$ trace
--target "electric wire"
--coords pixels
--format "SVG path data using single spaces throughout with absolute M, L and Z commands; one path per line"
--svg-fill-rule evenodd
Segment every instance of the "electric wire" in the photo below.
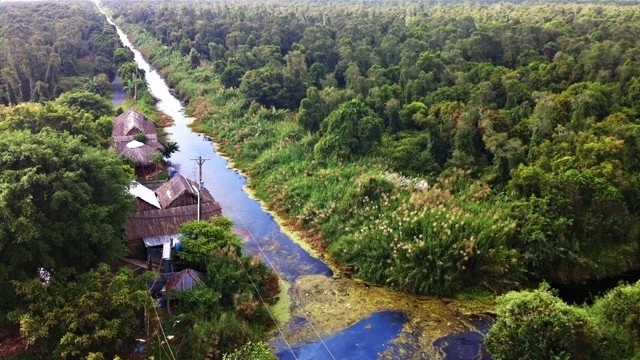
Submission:
M 291 294 L 291 297 L 294 301 L 302 314 L 311 327 L 323 346 L 326 350 L 333 360 L 337 360 L 336 359 L 326 344 L 313 324 L 310 320 L 306 313 L 302 309 L 302 308 L 293 294 Z M 273 269 L 279 280 L 284 281 L 278 272 L 276 271 L 274 266 L 265 253 L 257 240 L 253 235 L 253 234 L 243 221 L 242 225 L 247 231 L 252 240 L 254 241 L 260 252 L 263 256 L 265 260 L 270 266 Z
M 159 333 L 158 336 L 158 340 L 162 350 L 164 350 L 165 343 L 168 349 L 169 349 L 168 353 L 170 354 L 172 360 L 176 360 L 176 359 L 172 351 L 167 337 L 163 327 L 156 307 L 155 300 L 151 294 L 148 295 L 152 303 L 152 306 L 155 312 L 156 317 L 155 317 L 157 321 L 165 342 L 160 341 Z M 151 289 L 154 287 L 159 278 L 160 273 L 159 272 L 155 274 L 158 275 L 152 284 Z
M 264 300 L 258 289 L 246 268 L 240 259 L 240 263 L 251 284 L 263 305 L 276 326 L 280 335 L 294 358 L 294 359 L 298 360 L 298 358 L 294 352 L 290 344 L 287 340 L 282 331 L 277 321 L 270 310 L 268 306 Z

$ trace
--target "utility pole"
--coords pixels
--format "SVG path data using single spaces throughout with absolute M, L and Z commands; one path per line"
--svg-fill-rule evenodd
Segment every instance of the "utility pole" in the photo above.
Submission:
M 202 174 L 202 166 L 206 160 L 212 160 L 209 158 L 203 158 L 199 155 L 198 158 L 191 158 L 190 160 L 196 161 L 199 167 L 198 189 L 197 198 L 197 220 L 200 221 L 201 219 L 201 191 L 203 187 Z

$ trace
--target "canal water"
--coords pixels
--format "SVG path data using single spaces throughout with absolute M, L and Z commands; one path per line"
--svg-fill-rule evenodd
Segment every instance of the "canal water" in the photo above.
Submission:
M 259 257 L 278 273 L 280 277 L 291 285 L 290 294 L 293 298 L 291 310 L 295 316 L 282 328 L 287 337 L 282 332 L 271 342 L 279 359 L 377 359 L 382 355 L 396 359 L 429 358 L 465 359 L 469 356 L 474 359 L 489 359 L 481 350 L 481 341 L 492 320 L 484 316 L 481 326 L 474 326 L 461 318 L 457 312 L 438 304 L 437 308 L 442 308 L 438 315 L 425 311 L 417 312 L 411 309 L 418 308 L 407 295 L 398 295 L 402 300 L 384 300 L 385 295 L 395 299 L 394 292 L 367 300 L 382 302 L 386 301 L 391 305 L 364 314 L 361 318 L 332 333 L 325 333 L 316 329 L 296 298 L 297 280 L 315 276 L 325 276 L 329 282 L 333 272 L 329 266 L 306 250 L 284 233 L 275 218 L 245 191 L 246 178 L 230 166 L 228 160 L 217 153 L 215 144 L 208 138 L 191 130 L 188 125 L 194 120 L 185 114 L 184 106 L 172 93 L 164 80 L 157 71 L 150 66 L 138 50 L 133 47 L 126 35 L 116 26 L 117 32 L 123 44 L 132 50 L 138 67 L 144 71 L 152 95 L 158 100 L 157 109 L 173 119 L 173 125 L 165 129 L 171 141 L 178 143 L 179 151 L 173 154 L 169 160 L 179 173 L 192 179 L 198 179 L 197 157 L 205 159 L 202 169 L 203 184 L 221 205 L 223 214 L 235 222 L 234 230 L 244 239 L 245 251 Z M 446 322 L 452 331 L 430 343 L 428 352 L 423 351 L 424 343 L 418 340 L 420 330 L 406 328 L 425 321 L 430 317 L 439 317 L 434 323 Z M 298 342 L 292 342 L 298 328 L 310 327 L 317 336 Z M 325 303 L 328 312 L 341 306 Z M 326 289 L 324 293 L 336 293 L 334 289 Z M 348 284 L 345 294 L 353 292 Z M 313 321 L 321 321 L 323 316 L 317 317 Z M 399 309 L 395 303 L 403 303 Z M 308 294 L 314 289 L 303 291 Z M 107 16 L 108 22 L 115 25 Z
M 157 71 L 150 66 L 138 50 L 133 47 L 126 35 L 116 26 L 117 31 L 122 43 L 134 52 L 135 60 L 139 68 L 145 71 L 146 80 L 153 96 L 158 100 L 156 108 L 173 119 L 173 125 L 165 129 L 169 135 L 169 139 L 179 144 L 179 151 L 173 154 L 169 160 L 180 174 L 196 180 L 198 172 L 196 158 L 201 157 L 205 160 L 202 169 L 202 178 L 204 185 L 221 205 L 223 214 L 230 218 L 236 224 L 234 229 L 245 241 L 245 251 L 259 257 L 271 267 L 284 279 L 292 285 L 299 276 L 318 274 L 328 276 L 333 276 L 331 268 L 307 251 L 283 232 L 273 216 L 263 209 L 260 202 L 250 197 L 244 188 L 248 180 L 237 171 L 230 168 L 228 160 L 218 154 L 212 141 L 208 138 L 192 131 L 189 126 L 193 119 L 186 116 L 183 105 L 172 93 L 164 80 Z M 320 333 L 317 341 L 300 344 L 285 344 L 281 336 L 274 341 L 278 356 L 283 359 L 321 359 L 325 358 L 350 359 L 376 359 L 378 353 L 384 351 L 394 338 L 399 334 L 406 319 L 403 315 L 393 311 L 380 311 L 339 333 L 327 335 L 325 340 Z M 378 331 L 372 332 L 370 327 L 365 328 L 362 324 L 367 321 L 376 323 Z M 111 24 L 115 24 L 108 18 Z

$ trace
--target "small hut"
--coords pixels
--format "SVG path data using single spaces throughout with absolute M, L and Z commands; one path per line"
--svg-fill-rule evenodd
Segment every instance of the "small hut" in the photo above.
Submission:
M 197 183 L 177 174 L 168 181 L 159 187 L 156 191 L 160 204 L 164 209 L 190 205 L 197 205 L 198 191 L 198 187 Z M 209 192 L 204 189 L 201 194 L 201 203 L 210 203 L 214 201 Z
M 154 161 L 154 153 L 161 153 L 164 149 L 163 145 L 159 142 L 155 125 L 140 114 L 132 110 L 128 110 L 114 119 L 112 133 L 113 143 L 113 147 L 118 154 L 133 161 L 136 167 L 136 173 L 140 176 L 144 176 L 153 171 L 157 165 Z
M 201 274 L 193 269 L 188 268 L 176 273 L 175 273 L 170 277 L 166 280 L 165 287 L 165 291 L 188 291 L 192 290 L 196 287 L 202 282 L 201 278 Z
M 126 232 L 129 250 L 132 256 L 147 258 L 151 256 L 153 260 L 159 262 L 161 258 L 162 246 L 166 243 L 174 242 L 178 239 L 180 226 L 187 221 L 196 220 L 198 212 L 197 197 L 198 190 L 194 182 L 178 174 L 169 181 L 158 188 L 155 192 L 135 182 L 128 191 L 138 199 L 135 213 L 130 216 L 127 223 Z M 215 201 L 207 189 L 201 189 L 201 219 L 206 220 L 221 213 L 221 205 Z

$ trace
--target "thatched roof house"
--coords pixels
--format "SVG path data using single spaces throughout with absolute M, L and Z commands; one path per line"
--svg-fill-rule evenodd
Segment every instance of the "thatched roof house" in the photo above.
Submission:
M 155 192 L 147 188 L 141 190 L 142 185 L 138 184 L 129 188 L 131 194 L 137 197 L 138 203 L 136 212 L 129 217 L 126 229 L 126 234 L 131 254 L 141 256 L 144 252 L 144 247 L 157 246 L 176 238 L 180 227 L 185 222 L 197 219 L 198 210 L 197 201 L 197 195 L 198 189 L 195 182 L 189 180 L 178 174 L 169 181 L 158 188 Z M 221 205 L 215 201 L 207 189 L 202 189 L 201 198 L 201 219 L 205 220 L 221 213 Z
M 192 205 L 197 204 L 198 191 L 198 187 L 197 183 L 186 178 L 180 175 L 176 175 L 157 189 L 156 192 L 159 201 L 162 208 L 170 208 L 178 206 Z M 215 202 L 209 192 L 203 189 L 202 193 L 201 202 L 206 203 Z
M 157 132 L 155 125 L 141 114 L 133 110 L 129 110 L 115 117 L 112 132 L 112 137 L 125 136 L 134 136 L 138 134 L 156 134 Z
M 159 143 L 155 125 L 140 114 L 131 109 L 114 118 L 112 131 L 113 145 L 116 152 L 122 156 L 130 159 L 135 163 L 137 167 L 148 167 L 154 165 L 152 161 L 152 154 L 164 151 L 164 147 Z

